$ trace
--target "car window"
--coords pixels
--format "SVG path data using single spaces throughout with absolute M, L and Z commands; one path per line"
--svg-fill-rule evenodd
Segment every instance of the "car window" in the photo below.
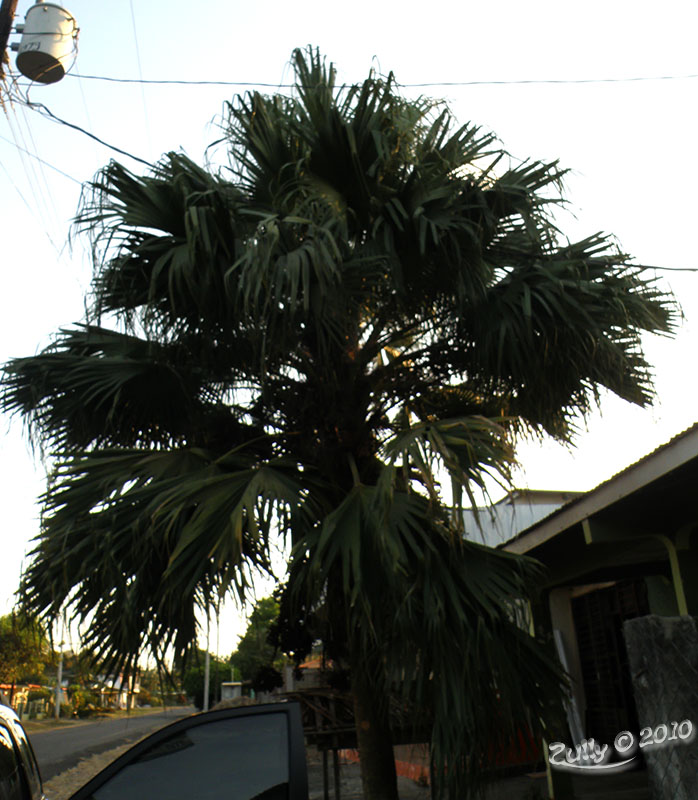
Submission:
M 13 720 L 11 723 L 16 743 L 19 748 L 20 755 L 24 769 L 24 773 L 28 786 L 32 798 L 42 798 L 42 789 L 40 775 L 34 754 L 22 725 L 18 722 Z
M 213 721 L 187 728 L 161 740 L 110 778 L 91 795 L 96 800 L 150 800 L 160 796 L 171 800 L 219 800 L 224 797 L 240 800 L 287 800 L 289 781 L 289 742 L 287 716 L 281 713 L 271 713 L 242 718 L 233 718 Z
M 0 800 L 25 800 L 21 772 L 17 752 L 15 748 L 9 730 L 0 722 Z

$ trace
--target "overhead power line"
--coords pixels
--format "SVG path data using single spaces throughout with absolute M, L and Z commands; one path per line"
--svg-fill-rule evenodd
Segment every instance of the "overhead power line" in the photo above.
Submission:
M 64 177 L 77 184 L 82 186 L 82 182 L 55 166 L 41 158 L 39 156 L 27 149 L 1 135 L 0 134 L 0 139 L 13 146 L 44 165 L 60 174 Z
M 138 39 L 135 14 L 133 0 L 129 0 L 131 18 L 134 41 L 136 52 L 136 57 L 139 80 L 143 78 L 139 44 Z M 152 144 L 149 120 L 144 85 L 141 81 L 141 96 L 146 130 L 148 142 L 152 149 Z
M 698 79 L 698 73 L 681 75 L 639 76 L 572 79 L 537 79 L 501 80 L 445 81 L 414 83 L 397 83 L 400 87 L 407 88 L 485 86 L 510 85 L 557 85 L 619 83 L 685 80 Z M 295 88 L 295 84 L 245 81 L 156 79 L 127 78 L 72 73 L 71 77 L 116 83 L 133 84 L 167 85 L 257 87 L 281 89 L 282 88 Z
M 96 141 L 106 147 L 122 155 L 124 155 L 149 167 L 153 167 L 153 164 L 123 149 L 109 143 L 99 137 L 76 124 L 66 121 L 50 111 L 47 106 L 41 103 L 36 103 L 15 97 L 14 100 L 37 112 L 43 116 L 49 118 L 58 123 L 75 130 Z
M 552 85 L 622 83 L 679 80 L 685 80 L 698 78 L 698 73 L 694 74 L 654 76 L 642 76 L 576 79 L 535 79 L 474 81 L 398 84 L 404 87 L 416 88 L 423 87 L 476 86 L 481 85 L 485 86 L 504 85 Z

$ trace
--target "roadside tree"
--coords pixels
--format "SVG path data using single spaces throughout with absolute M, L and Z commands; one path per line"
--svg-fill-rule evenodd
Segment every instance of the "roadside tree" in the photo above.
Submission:
M 19 682 L 41 682 L 46 665 L 52 661 L 52 650 L 42 627 L 37 623 L 20 615 L 8 614 L 0 618 L 0 682 L 10 686 L 9 699 L 11 703 L 15 685 Z
M 182 687 L 187 696 L 192 698 L 195 706 L 200 710 L 204 708 L 205 680 L 205 666 L 202 661 L 205 657 L 205 652 L 200 654 L 195 663 L 189 666 L 185 671 L 182 677 Z M 221 684 L 230 679 L 230 667 L 225 661 L 210 654 L 209 675 L 208 707 L 212 708 L 221 698 Z
M 279 613 L 279 603 L 272 597 L 263 598 L 256 603 L 248 621 L 248 626 L 236 649 L 231 656 L 230 662 L 242 680 L 252 681 L 254 690 L 264 691 L 282 685 L 283 681 L 278 667 L 283 665 L 278 662 L 284 658 L 269 641 L 270 633 Z

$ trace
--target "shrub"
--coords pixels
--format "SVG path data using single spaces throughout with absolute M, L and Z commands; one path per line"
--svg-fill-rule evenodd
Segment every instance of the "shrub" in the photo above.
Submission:
M 89 716 L 95 713 L 99 710 L 99 698 L 94 693 L 79 686 L 74 685 L 70 687 L 71 704 L 73 709 L 73 713 L 81 718 Z

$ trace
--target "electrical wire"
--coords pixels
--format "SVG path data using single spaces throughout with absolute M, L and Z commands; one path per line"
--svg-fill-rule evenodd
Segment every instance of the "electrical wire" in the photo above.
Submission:
M 42 230 L 49 243 L 56 253 L 59 258 L 62 256 L 62 251 L 50 235 L 43 224 L 41 219 L 24 196 L 7 169 L 4 164 L 0 161 L 0 169 L 3 170 L 9 181 L 26 207 L 30 215 L 35 218 L 40 230 Z
M 84 79 L 127 84 L 166 85 L 183 85 L 200 86 L 204 85 L 219 86 L 233 86 L 252 87 L 259 86 L 269 88 L 295 88 L 295 84 L 252 82 L 240 82 L 213 80 L 201 80 L 197 81 L 187 80 L 170 80 L 130 78 L 120 78 L 105 76 L 78 74 L 76 71 L 71 77 L 80 77 Z
M 637 76 L 622 78 L 559 79 L 533 79 L 511 80 L 496 80 L 453 82 L 445 82 L 397 84 L 405 88 L 441 87 L 478 86 L 516 85 L 564 85 L 587 84 L 620 83 L 697 79 L 698 73 L 693 74 L 656 76 Z
M 154 165 L 146 160 L 134 155 L 123 149 L 109 143 L 78 125 L 65 120 L 50 111 L 47 106 L 42 103 L 36 103 L 22 98 L 20 99 L 14 98 L 30 109 L 35 111 L 41 115 L 63 125 L 75 130 L 96 141 L 106 147 L 145 165 L 152 168 Z
M 85 113 L 88 126 L 90 130 L 94 127 L 89 110 L 85 93 L 83 82 L 80 80 L 78 83 L 82 103 Z
M 486 80 L 460 81 L 445 81 L 414 83 L 396 83 L 399 87 L 406 88 L 453 87 L 478 86 L 528 85 L 565 85 L 642 82 L 680 80 L 689 80 L 698 78 L 698 73 L 681 75 L 638 76 L 611 78 L 557 79 Z M 76 74 L 72 77 L 80 77 L 84 79 L 127 84 L 168 85 L 203 86 L 201 85 L 276 88 L 295 88 L 295 84 L 281 84 L 264 82 L 244 81 L 152 79 L 132 78 L 121 78 L 109 76 Z
M 0 167 L 4 172 L 9 182 L 15 190 L 31 215 L 36 216 L 35 212 L 30 205 L 13 179 L 11 175 L 3 163 L 0 160 Z M 17 147 L 16 143 L 13 143 L 6 139 L 4 140 Z M 56 245 L 51 241 L 52 247 Z
M 59 228 L 59 216 L 57 206 L 42 162 L 38 157 L 39 149 L 36 144 L 25 106 L 21 105 L 19 107 L 24 126 L 27 132 L 29 141 L 31 145 L 30 156 L 38 156 L 34 160 L 38 165 L 38 171 L 40 178 L 40 188 L 42 199 L 46 201 L 45 205 L 50 205 L 53 214 L 54 224 Z
M 90 133 L 94 127 L 87 102 L 83 81 L 79 79 L 78 84 L 79 89 L 87 123 Z M 80 29 L 75 28 L 72 56 L 72 61 L 65 74 L 68 75 L 72 73 L 76 66 L 79 52 L 78 36 Z M 98 151 L 94 144 L 92 145 L 96 155 Z M 80 78 L 80 75 L 74 76 Z
M 26 159 L 24 153 L 31 154 L 15 108 L 16 103 L 12 103 L 5 111 L 5 115 L 12 138 L 19 153 L 19 158 L 38 216 L 44 220 L 44 225 L 48 220 L 51 227 L 56 227 L 57 218 L 51 219 L 51 210 L 46 201 L 45 192 L 49 190 L 41 188 L 39 175 L 33 162 Z
M 51 169 L 73 182 L 81 186 L 82 186 L 82 182 L 57 167 L 42 159 L 37 155 L 25 149 L 16 143 L 5 137 L 0 134 L 0 139 L 24 152 L 32 158 L 38 161 L 47 167 Z
M 17 136 L 13 128 L 9 112 L 6 111 L 7 121 L 13 136 L 15 146 L 19 151 L 20 158 L 34 201 L 36 210 L 43 224 L 44 233 L 60 259 L 62 255 L 62 249 L 57 244 L 49 232 L 49 227 L 56 231 L 62 228 L 55 199 L 44 168 L 45 162 L 38 155 L 38 149 L 26 114 L 25 105 L 12 103 L 12 109 L 19 105 L 24 125 L 33 151 L 29 149 L 29 145 L 24 133 L 19 115 L 15 111 L 14 115 L 22 145 L 17 140 Z M 26 154 L 31 159 L 27 162 L 21 153 Z M 38 161 L 38 169 L 34 168 Z
M 146 133 L 150 149 L 152 150 L 152 142 L 146 98 L 142 70 L 139 44 L 138 40 L 136 23 L 133 0 L 129 0 L 131 18 L 133 34 L 136 51 L 136 58 L 138 71 L 138 75 L 140 80 L 141 93 L 145 123 Z

